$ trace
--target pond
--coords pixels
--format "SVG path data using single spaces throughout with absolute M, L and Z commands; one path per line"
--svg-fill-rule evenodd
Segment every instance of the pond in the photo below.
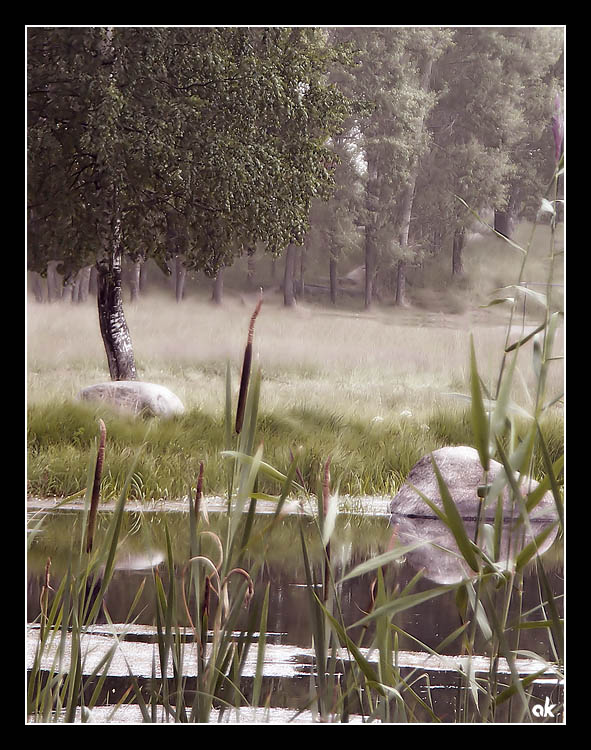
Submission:
M 313 568 L 321 568 L 324 555 L 313 515 L 286 514 L 268 535 L 268 516 L 261 512 L 255 517 L 249 550 L 244 566 L 255 571 L 253 604 L 269 590 L 268 615 L 261 704 L 268 713 L 242 715 L 241 721 L 311 721 L 310 689 L 315 663 L 310 598 L 299 533 L 302 527 Z M 114 631 L 121 637 L 121 665 L 114 659 L 102 690 L 101 703 L 115 704 L 129 687 L 129 661 L 138 680 L 148 682 L 151 674 L 156 624 L 154 569 L 167 581 L 165 527 L 171 536 L 175 575 L 180 576 L 190 556 L 188 510 L 180 503 L 172 508 L 126 511 L 116 569 L 105 598 L 107 614 L 102 609 L 95 625 L 87 634 L 89 651 L 99 653 Z M 466 688 L 459 669 L 463 636 L 448 641 L 441 650 L 440 644 L 461 625 L 454 589 L 396 614 L 391 620 L 397 627 L 397 666 L 403 674 L 415 674 L 414 690 L 441 722 L 460 721 L 458 691 Z M 44 519 L 41 530 L 31 541 L 28 558 L 27 585 L 27 617 L 29 624 L 29 661 L 38 635 L 39 603 L 47 559 L 51 558 L 51 580 L 54 590 L 66 571 L 72 550 L 81 538 L 82 515 L 79 509 L 65 508 L 53 511 L 44 503 L 29 506 L 29 513 Z M 338 515 L 330 546 L 331 560 L 337 580 L 358 565 L 387 551 L 397 529 L 392 526 L 386 504 L 357 502 Z M 413 594 L 441 585 L 441 569 L 449 576 L 449 565 L 440 565 L 437 545 L 432 545 L 428 556 L 410 553 L 383 569 L 389 591 L 402 591 L 413 581 Z M 372 609 L 376 570 L 343 581 L 338 587 L 342 621 L 350 627 Z M 523 628 L 519 640 L 519 671 L 523 676 L 540 670 L 540 663 L 528 655 L 551 661 L 554 657 L 545 628 Z M 543 556 L 544 568 L 558 606 L 562 607 L 563 573 L 561 546 L 555 543 Z M 540 585 L 533 565 L 525 573 L 522 597 L 517 598 L 522 612 L 533 612 L 531 619 L 539 621 Z M 553 705 L 558 704 L 556 676 L 544 675 L 530 686 L 540 702 L 550 695 Z M 472 665 L 477 671 L 488 672 L 487 645 L 481 636 Z M 214 503 L 210 505 L 209 528 L 222 536 L 226 517 Z M 369 646 L 373 625 L 350 628 L 348 633 L 355 643 Z M 241 691 L 248 701 L 254 677 L 254 664 L 246 663 L 241 676 Z M 178 622 L 187 627 L 187 644 L 193 640 L 185 612 L 179 601 Z M 97 537 L 105 532 L 110 513 L 100 512 L 98 519 Z M 414 715 L 417 721 L 431 721 L 433 717 L 418 704 Z M 191 689 L 191 653 L 186 657 L 187 690 Z M 128 706 L 109 721 L 135 721 L 127 717 Z M 350 720 L 360 720 L 358 706 L 353 707 Z M 203 552 L 215 558 L 214 545 Z M 222 720 L 239 720 L 226 712 Z M 437 650 L 442 656 L 429 655 L 429 649 Z M 378 657 L 367 651 L 370 660 Z M 140 598 L 134 601 L 143 584 Z

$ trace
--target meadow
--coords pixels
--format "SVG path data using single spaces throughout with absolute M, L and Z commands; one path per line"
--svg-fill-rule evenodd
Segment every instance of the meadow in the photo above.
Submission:
M 303 301 L 293 309 L 284 309 L 279 292 L 267 290 L 256 327 L 254 354 L 262 372 L 258 437 L 263 444 L 265 460 L 285 471 L 293 451 L 302 445 L 301 471 L 312 489 L 321 466 L 329 455 L 343 495 L 392 494 L 418 458 L 441 445 L 472 444 L 468 399 L 470 337 L 472 333 L 482 382 L 493 393 L 507 334 L 507 315 L 502 304 L 483 308 L 495 288 L 515 281 L 516 251 L 497 238 L 476 236 L 465 251 L 466 276 L 453 284 L 436 264 L 423 270 L 429 287 L 412 287 L 421 304 L 403 310 L 384 304 L 367 313 L 344 301 L 338 308 Z M 82 387 L 109 379 L 94 303 L 41 305 L 29 298 L 27 305 L 27 375 L 28 493 L 37 496 L 66 496 L 85 488 L 88 449 L 96 435 L 97 417 L 105 417 L 111 442 L 103 482 L 103 497 L 116 495 L 126 475 L 130 453 L 145 443 L 135 474 L 133 492 L 142 498 L 180 497 L 187 493 L 187 477 L 195 477 L 201 460 L 206 464 L 206 492 L 224 494 L 225 472 L 222 458 L 226 367 L 229 362 L 236 399 L 245 338 L 257 295 L 233 294 L 231 287 L 221 308 L 210 303 L 206 293 L 193 294 L 179 304 L 166 290 L 156 290 L 125 306 L 140 379 L 165 385 L 179 396 L 187 408 L 184 416 L 168 421 L 139 421 L 79 403 L 75 397 Z M 534 357 L 526 351 L 519 361 L 512 399 L 526 412 L 535 398 Z M 554 458 L 562 451 L 563 427 L 561 399 L 543 418 L 549 446 Z M 543 320 L 543 309 L 528 298 L 525 314 L 514 319 L 510 340 L 515 340 Z M 531 254 L 529 278 L 543 279 L 547 234 L 542 226 Z M 549 369 L 548 393 L 559 397 L 563 388 L 563 361 L 558 358 Z

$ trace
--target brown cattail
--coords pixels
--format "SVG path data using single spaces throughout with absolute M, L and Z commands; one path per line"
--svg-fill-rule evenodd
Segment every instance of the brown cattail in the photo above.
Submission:
M 209 616 L 210 606 L 210 597 L 211 585 L 210 576 L 205 577 L 203 597 L 201 607 L 201 616 L 202 622 L 204 618 Z
M 202 496 L 203 479 L 204 469 L 204 462 L 200 460 L 199 468 L 199 472 L 196 491 L 195 506 L 194 510 L 196 519 L 198 518 L 200 509 L 200 504 Z
M 102 474 L 104 458 L 106 437 L 106 427 L 102 419 L 99 419 L 99 428 L 100 432 L 98 449 L 90 507 L 87 527 L 86 546 L 86 552 L 90 553 L 92 550 L 97 511 L 100 495 L 100 485 Z
M 250 375 L 252 359 L 252 346 L 255 322 L 261 308 L 262 302 L 262 290 L 261 288 L 260 298 L 251 317 L 249 328 L 247 343 L 245 349 L 240 384 L 235 426 L 236 433 L 240 434 L 242 428 Z

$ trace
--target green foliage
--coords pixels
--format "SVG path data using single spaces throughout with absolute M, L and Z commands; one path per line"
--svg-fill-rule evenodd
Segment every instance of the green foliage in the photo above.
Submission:
M 333 181 L 326 139 L 337 131 L 349 110 L 345 98 L 324 79 L 327 65 L 338 57 L 318 29 L 206 28 L 29 28 L 28 36 L 29 267 L 44 272 L 48 259 L 61 259 L 66 275 L 110 251 L 116 227 L 120 228 L 123 248 L 133 256 L 152 255 L 159 259 L 182 252 L 188 266 L 212 275 L 246 245 L 262 242 L 275 253 L 292 241 L 301 242 L 307 227 L 310 202 L 315 196 L 327 196 Z

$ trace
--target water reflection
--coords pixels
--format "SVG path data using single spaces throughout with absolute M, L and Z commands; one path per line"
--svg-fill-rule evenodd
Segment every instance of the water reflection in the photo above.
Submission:
M 439 519 L 423 517 L 414 517 L 394 514 L 391 520 L 398 539 L 404 545 L 420 542 L 428 542 L 406 554 L 406 561 L 415 571 L 424 569 L 424 577 L 434 582 L 444 584 L 455 583 L 471 575 L 471 570 L 464 560 L 449 528 Z M 475 541 L 478 532 L 478 542 L 488 554 L 493 559 L 504 569 L 511 568 L 517 556 L 532 539 L 540 534 L 548 525 L 548 521 L 533 521 L 527 530 L 521 525 L 517 525 L 510 519 L 503 522 L 498 551 L 493 551 L 494 530 L 491 524 L 481 525 L 478 530 L 476 521 L 464 520 L 464 527 L 469 538 Z M 556 538 L 558 531 L 557 526 L 539 546 L 539 553 L 542 554 L 548 550 Z
M 389 591 L 402 590 L 422 569 L 424 574 L 412 590 L 417 592 L 433 587 L 433 583 L 455 582 L 466 574 L 452 537 L 442 524 L 433 520 L 400 517 L 392 527 L 387 516 L 340 515 L 331 542 L 331 552 L 337 580 L 358 564 L 387 551 L 394 531 L 400 543 L 428 539 L 431 543 L 408 554 L 405 559 L 388 567 L 386 571 Z M 320 581 L 323 553 L 314 519 L 287 516 L 274 528 L 272 534 L 266 533 L 269 518 L 256 518 L 252 536 L 253 544 L 244 566 L 255 576 L 255 597 L 262 597 L 268 583 L 270 587 L 268 628 L 275 642 L 308 648 L 311 642 L 309 600 L 298 530 L 303 525 L 310 557 Z M 129 622 L 131 604 L 143 582 L 144 588 L 135 608 L 133 619 L 137 624 L 154 625 L 155 619 L 154 565 L 166 584 L 164 515 L 160 513 L 128 513 L 116 570 L 105 599 L 112 622 Z M 42 531 L 32 542 L 28 562 L 28 619 L 33 622 L 39 615 L 39 597 L 47 558 L 51 556 L 54 587 L 67 568 L 72 546 L 79 543 L 81 515 L 70 511 L 62 511 L 47 516 Z M 451 593 L 399 613 L 394 622 L 411 637 L 400 642 L 400 648 L 417 649 L 413 637 L 434 648 L 460 624 L 454 597 Z M 340 592 L 342 615 L 347 625 L 357 622 L 370 608 L 375 572 L 343 582 Z M 187 513 L 168 513 L 165 520 L 171 538 L 175 572 L 179 576 L 189 557 L 189 534 Z M 546 572 L 556 595 L 562 594 L 562 570 L 559 544 L 546 552 Z M 542 655 L 549 655 L 542 630 L 524 630 L 520 646 Z M 522 610 L 532 609 L 539 605 L 537 578 L 526 574 Z M 223 535 L 226 520 L 222 515 L 210 514 L 211 527 Z M 99 514 L 97 534 L 104 533 L 108 520 Z M 450 642 L 446 653 L 457 653 L 458 643 Z M 184 612 L 179 608 L 179 621 L 183 622 Z M 550 547 L 552 536 L 544 544 L 545 549 Z M 353 629 L 350 635 L 355 639 L 359 634 Z M 475 533 L 466 521 L 468 533 Z M 503 530 L 508 540 L 508 524 Z M 515 548 L 506 557 L 514 556 Z

